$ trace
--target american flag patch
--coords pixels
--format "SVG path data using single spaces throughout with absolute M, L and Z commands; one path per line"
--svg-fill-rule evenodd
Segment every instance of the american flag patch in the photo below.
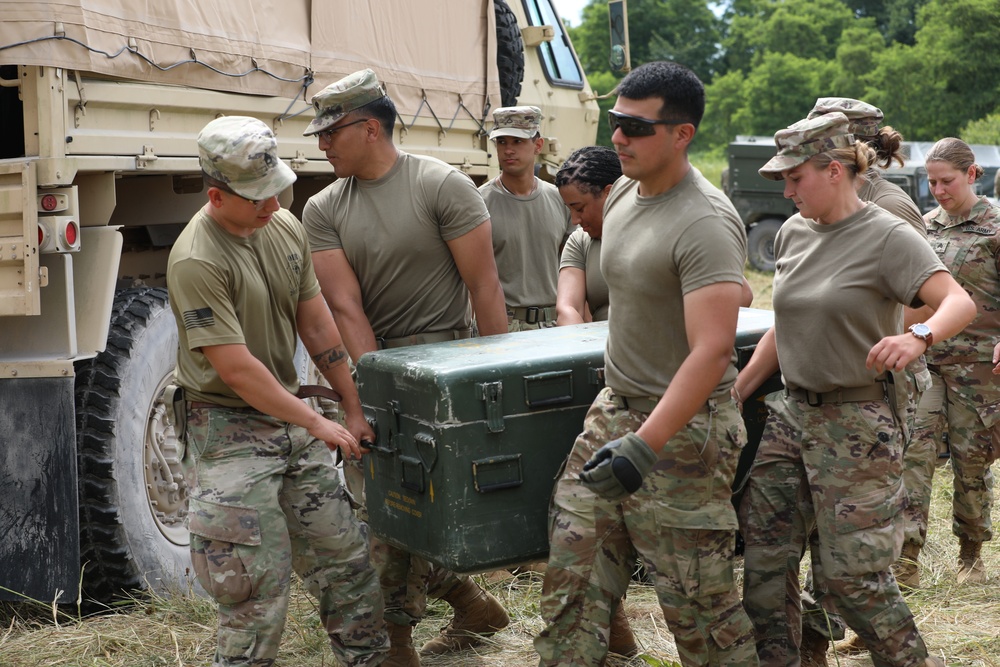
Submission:
M 211 308 L 207 307 L 193 310 L 185 311 L 183 317 L 185 329 L 190 329 L 208 327 L 215 324 L 214 316 L 212 312 Z

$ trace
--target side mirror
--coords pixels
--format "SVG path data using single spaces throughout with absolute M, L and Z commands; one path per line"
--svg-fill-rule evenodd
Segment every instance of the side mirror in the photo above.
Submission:
M 627 0 L 609 0 L 610 44 L 610 67 L 615 72 L 627 72 L 631 69 L 628 31 Z

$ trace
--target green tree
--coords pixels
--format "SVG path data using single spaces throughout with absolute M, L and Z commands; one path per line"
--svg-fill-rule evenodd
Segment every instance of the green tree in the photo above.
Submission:
M 716 77 L 710 85 L 706 87 L 706 111 L 695 138 L 698 149 L 716 150 L 727 145 L 738 134 L 746 133 L 746 128 L 737 126 L 735 118 L 745 103 L 744 97 L 745 75 L 739 69 Z
M 983 28 L 993 24 L 1000 13 L 1000 0 L 932 0 L 919 11 L 915 46 L 896 44 L 885 52 L 870 80 L 869 101 L 879 105 L 890 122 L 912 140 L 933 140 L 945 136 L 955 136 L 970 120 L 982 118 L 995 111 L 1000 85 L 1000 52 L 996 48 L 996 31 Z
M 743 95 L 744 105 L 733 115 L 733 126 L 745 134 L 772 135 L 777 131 L 804 117 L 819 96 L 830 94 L 826 87 L 837 72 L 837 63 L 816 58 L 804 58 L 788 53 L 768 53 L 763 56 L 760 64 L 747 75 Z
M 899 43 L 913 45 L 917 28 L 916 19 L 919 9 L 926 4 L 929 0 L 844 0 L 849 8 L 860 18 L 870 18 L 875 21 L 877 29 L 883 37 L 886 44 L 893 43 Z
M 960 138 L 970 144 L 979 144 L 1000 145 L 1000 111 L 969 123 L 965 127 L 959 134 Z
M 704 81 L 710 81 L 718 67 L 721 23 L 704 0 L 633 0 L 628 3 L 631 61 L 633 67 L 655 60 L 672 60 L 688 66 Z M 606 2 L 593 0 L 583 11 L 581 24 L 569 32 L 585 71 L 591 74 L 610 71 L 608 60 L 610 32 Z

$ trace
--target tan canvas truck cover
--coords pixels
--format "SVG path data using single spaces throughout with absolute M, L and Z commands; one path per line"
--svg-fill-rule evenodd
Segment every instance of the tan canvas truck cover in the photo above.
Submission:
M 135 589 L 191 590 L 186 481 L 181 463 L 185 450 L 170 413 L 167 387 L 173 380 L 178 338 L 165 287 L 166 260 L 179 233 L 206 201 L 195 139 L 202 128 L 217 116 L 253 116 L 267 123 L 277 135 L 279 156 L 299 177 L 280 197 L 293 214 L 336 177 L 315 137 L 302 134 L 314 116 L 311 97 L 341 77 L 370 66 L 385 85 L 399 111 L 392 138 L 403 151 L 442 159 L 481 183 L 500 170 L 488 134 L 494 109 L 519 103 L 543 108 L 541 170 L 550 177 L 571 151 L 594 142 L 600 112 L 550 0 L 131 0 L 0 0 L 0 406 L 0 473 L 13 481 L 0 494 L 0 599 L 75 600 L 77 593 L 103 602 Z M 299 369 L 302 380 L 310 373 L 303 347 Z
M 65 0 L 60 2 L 0 0 L 0 64 L 49 66 L 145 82 L 177 84 L 213 90 L 309 100 L 312 94 L 341 76 L 370 66 L 387 86 L 403 119 L 416 116 L 422 105 L 430 107 L 438 117 L 448 121 L 462 104 L 478 119 L 486 108 L 499 107 L 500 84 L 496 66 L 496 36 L 493 0 L 416 2 L 405 0 L 201 0 L 197 3 L 139 2 L 132 0 Z

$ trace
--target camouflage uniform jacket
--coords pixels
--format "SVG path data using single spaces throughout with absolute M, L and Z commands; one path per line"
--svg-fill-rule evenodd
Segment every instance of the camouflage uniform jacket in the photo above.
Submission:
M 943 263 L 976 303 L 978 312 L 976 319 L 963 331 L 950 339 L 935 343 L 927 352 L 927 362 L 935 365 L 991 361 L 997 333 L 1000 328 L 1000 267 L 997 262 L 1000 251 L 1000 208 L 982 196 L 971 210 L 968 219 L 958 221 L 939 207 L 925 215 L 929 241 Z

